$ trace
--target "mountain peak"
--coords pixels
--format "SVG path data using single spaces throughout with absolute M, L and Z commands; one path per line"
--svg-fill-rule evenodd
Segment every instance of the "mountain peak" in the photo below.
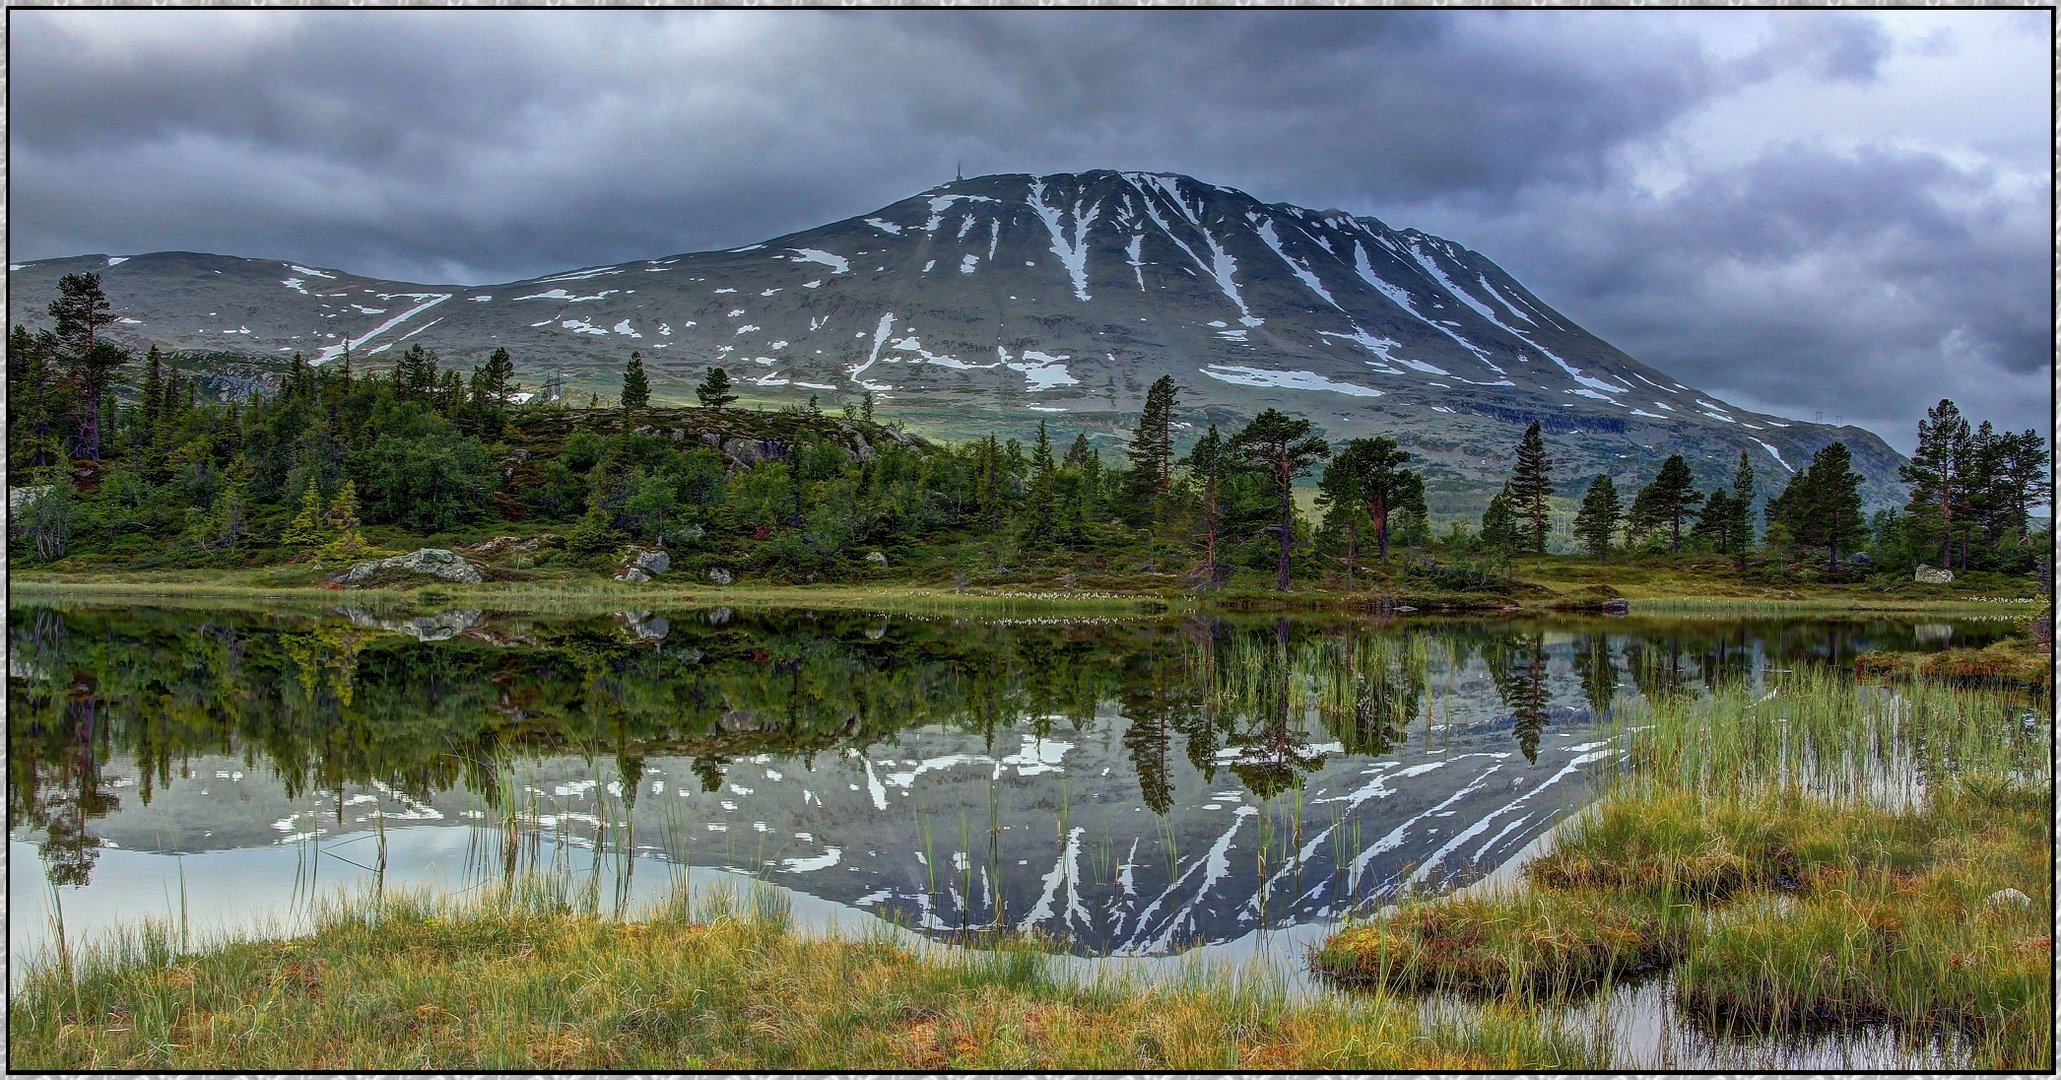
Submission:
M 104 284 L 133 342 L 244 353 L 275 365 L 298 351 L 318 361 L 350 351 L 364 365 L 419 343 L 462 365 L 506 346 L 528 382 L 553 372 L 609 394 L 630 351 L 641 351 L 658 395 L 681 397 L 712 364 L 728 367 L 744 392 L 765 397 L 874 394 L 968 431 L 1056 415 L 1113 443 L 1155 379 L 1171 374 L 1182 387 L 1185 423 L 1230 423 L 1270 406 L 1306 416 L 1332 436 L 1387 433 L 1427 460 L 1432 477 L 1471 486 L 1498 474 L 1521 426 L 1539 420 L 1569 472 L 1634 480 L 1658 446 L 1682 448 L 1706 483 L 1725 480 L 1742 450 L 1766 473 L 1783 477 L 1835 436 L 1829 429 L 1743 411 L 1625 355 L 1553 308 L 1483 255 L 1417 229 L 1394 230 L 1374 217 L 1274 203 L 1174 172 L 1095 170 L 1073 173 L 998 173 L 953 180 L 866 214 L 737 248 L 590 267 L 487 288 L 385 282 L 298 263 L 194 255 L 104 260 Z M 37 326 L 59 274 L 82 260 L 54 260 L 16 268 L 15 319 Z M 1855 452 L 1879 502 L 1893 499 L 1895 454 L 1878 443 Z

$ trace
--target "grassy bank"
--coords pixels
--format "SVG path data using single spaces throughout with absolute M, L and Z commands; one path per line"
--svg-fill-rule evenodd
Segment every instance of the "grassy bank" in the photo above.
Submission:
M 1736 580 L 1717 570 L 1675 567 L 1652 569 L 1626 579 L 1624 567 L 1597 568 L 1565 556 L 1520 560 L 1508 588 L 1440 589 L 1416 582 L 1374 580 L 1355 590 L 1308 584 L 1285 593 L 1249 584 L 1210 592 L 1167 582 L 1164 576 L 1072 575 L 968 586 L 919 581 L 800 584 L 742 583 L 721 587 L 680 575 L 642 583 L 618 582 L 597 574 L 564 570 L 472 584 L 425 581 L 346 590 L 322 588 L 320 571 L 301 565 L 232 569 L 27 571 L 10 576 L 9 587 L 22 595 L 108 602 L 196 599 L 250 603 L 333 605 L 342 602 L 400 607 L 479 607 L 499 610 L 590 612 L 671 606 L 903 611 L 942 614 L 1224 612 L 1424 612 L 1533 614 L 1557 611 L 1599 611 L 1606 599 L 1627 598 L 1635 614 L 1736 617 L 1870 613 L 1940 614 L 2029 614 L 2031 585 L 2009 581 L 1880 590 L 1859 583 L 1767 584 Z
M 1979 649 L 1960 648 L 1931 652 L 1881 652 L 1865 654 L 1856 660 L 1856 671 L 1860 676 L 1893 679 L 1939 679 L 1972 684 L 2003 684 L 2050 690 L 2055 670 L 2052 648 L 2029 635 L 2000 641 Z
M 1582 1069 L 1602 1064 L 1579 1042 L 1518 1016 L 1491 1015 L 1466 1026 L 1427 1026 L 1411 1003 L 1386 999 L 1292 1003 L 1276 988 L 1202 970 L 1170 985 L 1078 981 L 1052 973 L 1043 954 L 1022 943 L 983 953 L 901 946 L 887 938 L 811 938 L 794 934 L 767 895 L 677 900 L 649 919 L 627 923 L 582 910 L 533 881 L 526 889 L 461 904 L 407 897 L 360 901 L 327 912 L 312 935 L 292 941 L 224 943 L 179 956 L 170 928 L 146 925 L 107 945 L 34 970 L 12 1002 L 8 1058 L 17 1069 L 236 1070 L 929 1070 L 1401 1070 Z
M 1349 985 L 1455 992 L 1545 1010 L 1596 988 L 1671 970 L 1678 1013 L 1712 1032 L 1834 1030 L 1885 1023 L 1916 1034 L 1964 1040 L 1973 1068 L 2045 1070 L 2052 1065 L 2052 917 L 2051 720 L 2008 695 L 1923 681 L 1892 688 L 1847 683 L 1831 672 L 1798 670 L 1765 687 L 1727 686 L 1706 699 L 1658 704 L 1621 720 L 1631 766 L 1587 815 L 1562 833 L 1552 851 L 1525 866 L 1523 883 L 1492 893 L 1419 902 L 1333 936 L 1312 958 L 1318 971 Z

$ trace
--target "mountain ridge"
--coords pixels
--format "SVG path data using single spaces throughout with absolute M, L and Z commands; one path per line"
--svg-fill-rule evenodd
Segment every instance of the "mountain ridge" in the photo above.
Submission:
M 1523 423 L 1542 421 L 1570 496 L 1599 471 L 1627 481 L 1651 475 L 1663 446 L 1684 453 L 1704 485 L 1725 482 L 1743 450 L 1772 490 L 1835 437 L 1850 443 L 1871 506 L 1901 502 L 1896 452 L 1864 429 L 1828 427 L 1741 410 L 1631 357 L 1574 323 L 1481 253 L 1417 229 L 1396 230 L 1374 217 L 1270 202 L 1178 174 L 1096 170 L 1080 173 L 986 175 L 942 184 L 867 213 L 736 248 L 592 266 L 487 286 L 434 285 L 383 280 L 292 262 L 188 253 L 76 257 L 10 265 L 12 320 L 34 327 L 60 273 L 98 269 L 130 343 L 329 362 L 350 348 L 354 363 L 377 366 L 415 342 L 466 365 L 505 345 L 525 383 L 559 372 L 574 386 L 609 389 L 632 349 L 642 352 L 658 392 L 681 398 L 708 365 L 726 365 L 746 393 L 775 400 L 874 393 L 918 424 L 1023 428 L 1044 416 L 1116 441 L 1154 379 L 1171 373 L 1184 388 L 1180 418 L 1191 436 L 1205 423 L 1234 424 L 1268 406 L 1307 416 L 1332 437 L 1389 433 L 1424 458 L 1432 486 L 1478 503 L 1497 480 Z

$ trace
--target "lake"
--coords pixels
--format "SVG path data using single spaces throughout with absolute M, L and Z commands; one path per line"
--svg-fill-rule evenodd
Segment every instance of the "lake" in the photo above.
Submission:
M 1411 893 L 1455 888 L 1510 860 L 1595 796 L 1595 778 L 1617 767 L 1612 709 L 1809 662 L 1848 669 L 1859 651 L 1986 643 L 2008 632 L 2001 622 L 1599 618 L 1460 620 L 962 618 L 714 609 L 574 616 L 452 611 L 422 617 L 341 606 L 318 612 L 15 606 L 9 640 L 10 947 L 18 959 L 49 948 L 59 923 L 71 940 L 141 916 L 184 919 L 193 930 L 292 930 L 310 902 L 340 890 L 403 885 L 462 890 L 531 873 L 577 875 L 624 906 L 684 882 L 755 880 L 779 886 L 813 925 L 892 924 L 939 941 L 1026 930 L 1086 964 L 1312 941 L 1343 918 Z

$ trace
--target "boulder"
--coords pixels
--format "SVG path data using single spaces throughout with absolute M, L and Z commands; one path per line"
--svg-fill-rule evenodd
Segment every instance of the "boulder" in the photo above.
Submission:
M 708 580 L 719 586 L 728 586 L 734 582 L 735 576 L 730 570 L 723 568 L 713 568 L 707 573 Z
M 1914 580 L 1921 583 L 1936 584 L 1945 584 L 1950 583 L 1955 579 L 1952 570 L 1920 565 L 1915 571 Z
M 651 581 L 651 576 L 639 567 L 631 566 L 616 574 L 614 580 L 627 582 L 640 583 Z
M 1847 556 L 1846 561 L 1849 566 L 1857 568 L 1872 568 L 1872 557 L 1865 551 L 1856 551 Z
M 668 553 L 661 549 L 657 550 L 633 549 L 629 565 L 632 568 L 641 570 L 652 576 L 663 575 L 670 567 L 670 559 Z
M 882 552 L 878 551 L 874 551 L 868 553 L 865 557 L 865 561 L 873 565 L 883 568 L 887 567 L 889 563 L 888 557 Z
M 2009 887 L 1991 893 L 1984 901 L 1985 908 L 1993 909 L 2007 907 L 2020 909 L 2029 907 L 2032 902 L 2030 897 L 2019 889 Z
M 417 574 L 457 583 L 478 583 L 483 580 L 478 568 L 448 549 L 420 549 L 409 554 L 358 563 L 330 581 L 346 587 L 356 587 L 387 571 Z

